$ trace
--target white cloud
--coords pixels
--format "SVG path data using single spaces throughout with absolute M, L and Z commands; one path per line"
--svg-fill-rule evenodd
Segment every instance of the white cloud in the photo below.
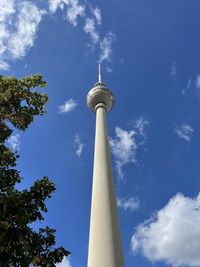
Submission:
M 110 61 L 112 52 L 112 44 L 115 39 L 115 35 L 110 30 L 100 43 L 100 51 L 99 62 L 102 63 L 104 61 Z
M 33 46 L 36 33 L 38 26 L 41 20 L 43 15 L 46 13 L 44 10 L 40 10 L 40 9 L 30 2 L 23 2 L 17 7 L 20 11 L 18 15 L 18 20 L 16 26 L 16 32 L 12 34 L 11 38 L 9 42 L 9 50 L 13 58 L 17 58 L 24 57 L 26 53 L 27 49 Z
M 49 3 L 50 12 L 55 13 L 59 7 L 63 10 L 66 5 L 67 9 L 67 14 L 66 18 L 73 26 L 77 26 L 78 22 L 78 20 L 77 22 L 78 16 L 83 17 L 85 17 L 84 22 L 83 31 L 88 34 L 91 38 L 93 45 L 95 44 L 99 44 L 100 40 L 100 37 L 98 32 L 96 28 L 96 22 L 99 26 L 100 25 L 102 20 L 101 17 L 101 10 L 97 7 L 88 9 L 88 7 L 80 4 L 78 0 L 50 0 Z M 92 14 L 94 18 L 90 18 L 89 11 L 88 13 L 89 9 Z
M 196 82 L 195 83 L 197 88 L 200 88 L 200 74 L 199 74 L 196 79 Z
M 187 92 L 190 88 L 192 83 L 192 79 L 193 78 L 189 77 L 186 87 L 182 90 L 182 93 L 183 95 L 187 93 Z
M 59 8 L 63 10 L 64 8 L 64 4 L 68 4 L 70 2 L 67 0 L 68 1 L 62 0 L 49 0 L 49 8 L 51 13 L 55 13 L 57 10 Z
M 0 2 L 0 68 L 4 70 L 7 70 L 9 67 L 10 66 L 6 63 L 4 58 L 5 58 L 7 50 L 7 45 L 10 35 L 10 33 L 8 27 L 11 22 L 11 18 L 15 12 L 15 9 L 14 0 L 12 1 L 3 0 L 1 1 Z
M 188 142 L 192 141 L 191 140 L 192 135 L 194 131 L 192 127 L 189 125 L 185 123 L 184 123 L 180 125 L 175 127 L 175 130 L 174 130 L 177 135 L 181 138 Z
M 73 110 L 74 110 L 77 105 L 77 102 L 75 100 L 71 99 L 70 99 L 63 104 L 64 105 L 59 106 L 59 113 L 67 113 Z
M 106 72 L 109 73 L 113 72 L 113 70 L 109 67 L 105 67 Z
M 78 17 L 84 18 L 83 27 L 83 31 L 90 36 L 92 43 L 87 46 L 93 49 L 97 47 L 100 51 L 98 60 L 100 63 L 104 61 L 110 61 L 112 52 L 112 44 L 115 39 L 115 35 L 110 30 L 102 39 L 99 32 L 96 27 L 102 24 L 102 20 L 101 11 L 99 7 L 91 8 L 90 5 L 85 2 L 85 5 L 81 5 L 79 0 L 49 0 L 49 8 L 51 13 L 55 13 L 57 10 L 59 8 L 68 14 L 64 17 L 74 26 L 78 26 Z M 66 11 L 65 9 L 66 6 Z
M 39 25 L 44 15 L 47 14 L 47 11 L 38 7 L 34 1 L 26 0 L 1 0 L 0 3 L 0 70 L 8 70 L 11 61 L 24 57 L 29 49 L 33 46 L 37 35 Z M 88 47 L 97 48 L 100 52 L 99 61 L 102 62 L 111 60 L 112 48 L 112 43 L 114 39 L 114 35 L 111 31 L 102 39 L 96 27 L 102 23 L 101 11 L 99 7 L 91 8 L 89 4 L 86 1 L 83 6 L 79 0 L 50 0 L 48 1 L 50 13 L 54 13 L 60 8 L 64 13 L 64 18 L 74 26 L 78 26 L 78 19 L 82 18 L 82 22 L 81 26 L 84 32 L 90 35 L 93 45 Z
M 79 135 L 77 134 L 74 139 L 74 142 L 77 149 L 76 150 L 76 154 L 79 158 L 80 157 L 83 151 L 83 149 L 85 145 L 82 143 L 81 142 Z
M 16 135 L 12 135 L 8 138 L 7 142 L 10 148 L 14 150 L 15 150 L 15 151 L 20 149 L 20 135 L 18 134 L 14 134 Z
M 171 70 L 171 74 L 170 74 L 173 79 L 175 79 L 177 75 L 177 65 L 176 61 L 173 61 L 172 63 Z
M 140 205 L 140 202 L 138 198 L 136 197 L 132 197 L 130 198 L 124 198 L 120 199 L 122 198 L 117 198 L 117 206 L 125 210 L 125 211 L 129 210 L 132 211 L 139 209 Z
M 59 8 L 62 10 L 64 10 L 65 6 L 67 7 L 67 15 L 66 17 L 69 22 L 75 26 L 77 26 L 78 21 L 77 23 L 78 16 L 82 16 L 81 17 L 85 15 L 85 6 L 80 4 L 79 1 L 80 0 L 49 0 L 49 9 L 51 13 L 55 13 L 58 9 Z
M 85 19 L 84 31 L 89 34 L 93 43 L 96 44 L 99 40 L 99 36 L 98 32 L 97 32 L 95 27 L 95 23 L 94 19 L 88 18 Z
M 186 197 L 179 193 L 171 199 L 167 205 L 156 213 L 154 217 L 138 226 L 131 240 L 131 247 L 133 252 L 140 252 L 148 259 L 153 262 L 158 261 L 162 261 L 173 266 L 200 266 L 200 194 L 195 198 Z
M 1 57 L 0 55 L 0 62 L 1 60 L 0 65 L 0 70 L 8 70 L 9 68 L 9 64 L 4 61 Z
M 97 6 L 96 8 L 92 9 L 92 12 L 96 20 L 98 25 L 101 25 L 102 22 L 101 11 Z
M 79 16 L 81 16 L 81 17 L 85 15 L 85 6 L 79 4 L 78 0 L 71 0 L 70 3 L 69 7 L 67 11 L 67 19 L 73 26 L 77 26 L 77 21 Z
M 7 18 L 14 13 L 15 13 L 14 4 L 14 0 L 6 1 L 8 0 L 1 0 L 0 3 L 0 22 L 4 22 Z
M 134 130 L 128 131 L 121 129 L 120 127 L 116 127 L 115 130 L 115 139 L 110 138 L 110 142 L 111 150 L 115 158 L 118 174 L 120 178 L 124 178 L 123 177 L 122 167 L 126 164 L 131 162 L 135 162 L 135 157 L 137 146 L 136 142 L 135 137 L 136 132 Z
M 0 67 L 5 70 L 9 68 L 9 61 L 13 59 L 18 59 L 24 57 L 28 49 L 33 46 L 39 24 L 41 20 L 43 15 L 47 13 L 44 10 L 40 9 L 30 1 L 19 1 L 9 0 L 11 1 L 2 0 L 0 3 L 0 62 Z
M 134 122 L 134 126 L 135 128 L 142 137 L 145 137 L 146 135 L 145 128 L 148 124 L 149 126 L 149 122 L 143 117 L 141 117 Z
M 115 138 L 110 138 L 110 143 L 111 151 L 114 156 L 115 161 L 118 174 L 119 178 L 123 178 L 123 166 L 129 163 L 135 163 L 137 162 L 136 158 L 136 154 L 138 147 L 144 144 L 146 139 L 146 134 L 145 129 L 146 125 L 149 125 L 149 122 L 143 117 L 141 117 L 133 122 L 133 129 L 129 131 L 124 130 L 119 127 L 115 127 Z
M 56 264 L 56 267 L 72 267 L 72 266 L 69 259 L 66 257 L 65 256 L 61 263 Z

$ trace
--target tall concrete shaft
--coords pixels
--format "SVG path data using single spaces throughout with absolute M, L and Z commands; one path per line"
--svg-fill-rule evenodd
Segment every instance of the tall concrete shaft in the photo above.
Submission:
M 110 90 L 108 90 L 103 82 L 101 82 L 101 78 L 99 78 L 99 82 L 95 84 L 94 88 L 88 93 L 87 100 L 88 105 L 92 111 L 96 112 L 96 125 L 95 144 L 94 161 L 93 176 L 92 199 L 91 209 L 90 228 L 89 240 L 88 263 L 88 267 L 124 267 L 124 262 L 121 243 L 115 194 L 110 153 L 107 128 L 106 114 L 112 107 L 114 102 L 114 98 Z

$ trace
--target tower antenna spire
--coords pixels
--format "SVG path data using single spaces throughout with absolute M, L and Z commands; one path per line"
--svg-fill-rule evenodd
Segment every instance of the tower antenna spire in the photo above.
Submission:
M 101 64 L 99 62 L 98 67 L 98 76 L 99 82 L 102 82 L 101 71 Z

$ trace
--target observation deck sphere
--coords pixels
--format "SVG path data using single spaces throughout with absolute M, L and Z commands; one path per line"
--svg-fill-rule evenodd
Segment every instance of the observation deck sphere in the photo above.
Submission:
M 111 110 L 113 105 L 114 105 L 114 97 L 111 91 L 104 86 L 106 85 L 102 82 L 99 82 L 95 84 L 94 88 L 92 88 L 89 92 L 87 96 L 87 104 L 90 109 L 94 112 L 96 112 L 96 108 L 97 104 L 101 103 L 105 104 L 107 112 Z

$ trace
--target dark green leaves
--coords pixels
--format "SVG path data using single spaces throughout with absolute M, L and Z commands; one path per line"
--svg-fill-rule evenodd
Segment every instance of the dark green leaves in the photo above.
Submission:
M 41 94 L 31 88 L 45 87 L 46 83 L 42 79 L 42 75 L 34 75 L 18 80 L 13 77 L 6 77 L 0 76 L 0 267 L 27 267 L 31 264 L 35 266 L 46 267 L 55 267 L 57 262 L 61 262 L 64 256 L 70 254 L 63 247 L 55 248 L 55 230 L 48 227 L 34 231 L 31 227 L 31 223 L 38 221 L 43 220 L 43 212 L 47 212 L 47 208 L 45 204 L 45 199 L 50 198 L 55 189 L 55 185 L 46 176 L 40 180 L 36 180 L 31 188 L 20 191 L 15 188 L 16 183 L 20 183 L 21 179 L 19 171 L 15 168 L 18 154 L 6 146 L 6 141 L 12 134 L 13 130 L 9 127 L 10 123 L 20 130 L 25 130 L 34 119 L 35 115 L 43 115 L 45 112 L 45 104 L 49 98 L 45 94 Z

